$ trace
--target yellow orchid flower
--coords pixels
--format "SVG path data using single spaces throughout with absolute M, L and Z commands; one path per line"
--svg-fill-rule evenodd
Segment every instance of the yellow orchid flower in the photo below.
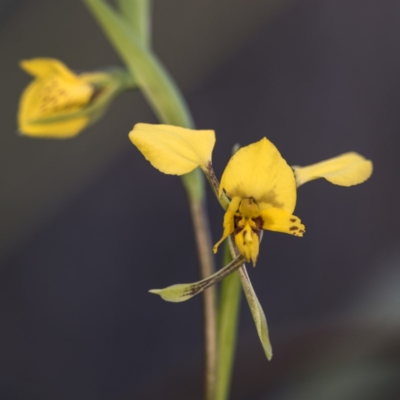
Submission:
M 222 238 L 214 247 L 214 252 L 216 252 L 220 243 L 230 235 L 234 233 L 235 242 L 241 254 L 255 265 L 258 258 L 261 230 L 270 230 L 287 233 L 301 237 L 305 233 L 305 228 L 298 217 L 292 215 L 296 202 L 296 182 L 293 172 L 274 145 L 268 139 L 264 138 L 258 142 L 242 148 L 231 158 L 222 176 L 219 191 L 220 196 L 224 190 L 228 197 L 232 199 L 224 217 L 224 230 Z
M 297 187 L 311 180 L 323 178 L 337 185 L 349 186 L 361 183 L 370 177 L 372 170 L 372 163 L 356 153 L 349 153 L 306 167 L 290 167 L 282 157 L 277 149 L 268 139 L 264 138 L 257 142 L 241 148 L 231 158 L 223 172 L 220 185 L 216 178 L 212 167 L 211 156 L 215 141 L 215 132 L 210 130 L 193 130 L 167 125 L 137 124 L 129 135 L 131 140 L 154 167 L 167 174 L 183 175 L 198 167 L 203 170 L 220 201 L 225 195 L 231 199 L 226 208 L 223 224 L 224 229 L 222 237 L 213 248 L 215 253 L 222 241 L 232 234 L 239 251 L 246 260 L 256 264 L 262 230 L 269 230 L 286 233 L 299 237 L 303 236 L 305 227 L 297 216 L 293 215 L 297 196 Z
M 18 119 L 19 130 L 24 135 L 35 137 L 64 139 L 73 137 L 100 117 L 116 94 L 124 87 L 128 87 L 127 74 L 119 70 L 107 72 L 95 72 L 76 74 L 60 61 L 52 58 L 36 58 L 25 60 L 20 63 L 21 68 L 34 77 L 34 81 L 27 86 L 22 95 L 19 106 Z
M 222 237 L 213 248 L 215 253 L 222 241 L 232 234 L 240 254 L 227 265 L 212 275 L 198 282 L 173 285 L 162 289 L 150 290 L 168 302 L 181 302 L 189 299 L 215 284 L 229 274 L 238 269 L 244 291 L 266 356 L 270 360 L 272 356 L 272 348 L 270 343 L 266 318 L 252 286 L 243 262 L 252 261 L 254 266 L 257 260 L 262 230 L 269 230 L 287 233 L 299 237 L 303 236 L 305 228 L 298 217 L 293 215 L 296 203 L 297 188 L 308 181 L 323 177 L 332 183 L 344 186 L 355 185 L 368 179 L 372 172 L 372 163 L 356 153 L 348 153 L 310 166 L 290 168 L 274 145 L 266 138 L 237 150 L 228 163 L 222 175 L 220 185 L 214 174 L 211 157 L 215 141 L 215 133 L 211 130 L 193 130 L 167 125 L 136 124 L 129 135 L 130 139 L 154 167 L 167 174 L 183 175 L 199 167 L 203 170 L 222 206 L 226 210 L 223 223 L 224 230 Z

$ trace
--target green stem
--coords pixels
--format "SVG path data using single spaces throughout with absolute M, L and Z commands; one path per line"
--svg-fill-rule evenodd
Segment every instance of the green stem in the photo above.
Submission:
M 203 168 L 203 171 L 217 199 L 224 210 L 228 208 L 230 201 L 224 192 L 222 192 L 220 196 L 219 191 L 219 187 L 220 185 L 218 180 L 213 169 L 212 163 L 210 161 L 206 168 Z
M 228 399 L 231 382 L 236 343 L 241 292 L 241 285 L 239 276 L 236 270 L 222 280 L 218 317 L 218 361 L 217 374 L 218 378 L 216 390 L 216 400 L 224 400 Z M 230 263 L 232 258 L 228 240 L 224 244 L 224 259 L 223 264 L 226 265 Z
M 126 18 L 121 16 L 102 0 L 83 0 L 134 77 L 147 100 L 159 120 L 163 123 L 190 128 L 194 126 L 191 115 L 182 95 L 174 81 L 154 53 L 149 50 L 131 28 Z M 208 217 L 205 206 L 204 177 L 198 168 L 181 178 L 188 195 L 200 263 L 200 274 L 201 280 L 213 274 L 215 270 L 210 233 L 208 229 Z M 203 293 L 205 348 L 205 399 L 214 400 L 215 396 L 217 342 L 216 325 L 216 287 L 211 287 Z
M 151 35 L 151 20 L 150 16 L 151 12 L 151 0 L 117 0 L 117 3 L 121 12 L 130 24 L 132 29 L 134 29 L 135 33 L 140 39 L 145 47 L 150 47 Z
M 125 63 L 127 67 L 135 77 L 142 91 L 159 120 L 169 124 L 187 127 L 193 127 L 193 122 L 189 111 L 182 95 L 177 86 L 165 68 L 155 55 L 147 48 L 143 46 L 140 40 L 132 30 L 128 22 L 105 2 L 101 0 L 83 0 L 98 22 L 118 53 Z

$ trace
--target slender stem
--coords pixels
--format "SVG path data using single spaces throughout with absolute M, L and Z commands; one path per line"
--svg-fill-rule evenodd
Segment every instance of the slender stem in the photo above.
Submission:
M 205 355 L 205 399 L 210 400 L 214 399 L 216 383 L 217 363 L 217 338 L 216 289 L 215 284 L 203 292 L 202 300 L 203 304 L 204 337 Z M 209 225 L 204 203 L 200 201 L 190 200 L 190 208 L 193 222 L 200 265 L 200 273 L 201 279 L 205 279 L 214 273 L 215 270 L 214 259 L 211 252 L 212 245 L 210 239 L 211 237 L 209 229 Z
M 230 202 L 229 200 L 223 191 L 222 192 L 220 196 L 219 191 L 219 189 L 220 185 L 218 179 L 215 174 L 211 161 L 210 161 L 206 168 L 202 169 L 217 199 L 224 210 L 228 208 Z
M 129 22 L 137 35 L 145 46 L 149 47 L 151 38 L 151 20 L 150 16 L 151 10 L 151 0 L 117 0 L 117 3 L 121 12 Z

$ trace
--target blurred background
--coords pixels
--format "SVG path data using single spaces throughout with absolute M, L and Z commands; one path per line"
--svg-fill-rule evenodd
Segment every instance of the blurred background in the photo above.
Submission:
M 400 2 L 393 0 L 266 0 L 262 1 L 220 0 L 154 0 L 153 46 L 186 95 L 198 128 L 216 130 L 217 142 L 213 158 L 217 176 L 221 174 L 235 143 L 246 145 L 267 135 L 291 165 L 307 165 L 354 149 L 374 161 L 375 173 L 365 184 L 348 189 L 334 186 L 320 179 L 299 189 L 296 213 L 305 223 L 308 231 L 303 240 L 266 231 L 256 269 L 248 270 L 268 320 L 274 352 L 272 363 L 266 361 L 246 302 L 242 302 L 238 348 L 233 381 L 232 399 L 313 400 L 396 400 L 400 398 L 400 269 L 399 189 L 400 155 Z M 58 57 L 73 69 L 88 70 L 121 63 L 81 1 L 23 0 L 1 0 L 0 5 L 1 124 L 0 147 L 0 400 L 200 399 L 202 391 L 202 343 L 200 298 L 180 304 L 167 303 L 147 293 L 148 289 L 197 280 L 197 262 L 188 208 L 180 180 L 155 171 L 131 144 L 126 135 L 136 122 L 157 122 L 139 92 L 125 93 L 114 102 L 106 117 L 73 140 L 59 141 L 34 140 L 16 135 L 16 114 L 20 94 L 31 79 L 18 68 L 19 60 L 39 56 Z M 221 237 L 223 212 L 211 194 L 208 201 L 214 239 Z

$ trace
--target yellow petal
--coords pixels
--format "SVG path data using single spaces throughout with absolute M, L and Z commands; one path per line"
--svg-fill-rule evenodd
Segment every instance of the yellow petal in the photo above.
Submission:
M 57 92 L 51 97 L 52 90 L 45 90 L 47 86 L 47 82 L 37 82 L 35 81 L 26 88 L 21 98 L 18 115 L 18 120 L 19 130 L 25 135 L 37 137 L 46 137 L 65 138 L 74 136 L 82 130 L 88 123 L 88 117 L 82 116 L 78 118 L 70 119 L 63 119 L 58 122 L 46 123 L 35 123 L 42 118 L 61 116 L 79 110 L 85 106 L 89 100 L 92 92 L 90 88 L 77 88 L 77 91 L 67 87 L 64 94 Z M 60 82 L 60 85 L 51 87 L 62 87 L 64 83 Z M 57 78 L 52 81 L 57 83 Z
M 55 74 L 61 76 L 65 79 L 75 80 L 76 76 L 65 64 L 60 61 L 56 59 L 50 58 L 35 58 L 28 60 L 24 60 L 20 62 L 20 67 L 25 71 L 35 77 L 40 78 L 46 77 Z
M 38 137 L 66 138 L 74 136 L 80 132 L 89 122 L 89 118 L 85 116 L 70 119 L 64 118 L 58 121 L 42 123 L 40 119 L 63 117 L 69 114 L 80 110 L 87 106 L 91 99 L 94 90 L 92 86 L 76 76 L 62 63 L 57 60 L 49 59 L 35 59 L 22 62 L 21 65 L 26 71 L 37 77 L 24 91 L 21 97 L 18 114 L 18 123 L 21 133 L 29 136 Z
M 25 136 L 40 138 L 65 139 L 74 137 L 80 133 L 89 123 L 89 118 L 85 117 L 81 117 L 79 118 L 46 124 L 19 124 L 19 129 L 21 133 Z
M 181 175 L 188 173 L 200 166 L 201 168 L 206 169 L 211 160 L 211 156 L 215 141 L 215 133 L 211 130 L 194 130 L 168 125 L 158 125 L 140 123 L 135 125 L 129 136 L 130 140 L 141 152 L 148 161 L 157 169 L 166 174 Z
M 261 217 L 263 221 L 262 229 L 269 230 L 291 234 L 297 236 L 302 237 L 305 231 L 305 226 L 301 222 L 299 218 L 289 213 L 284 210 L 277 208 L 267 208 L 261 211 Z
M 257 142 L 242 148 L 231 158 L 221 178 L 220 193 L 224 189 L 230 198 L 237 196 L 243 199 L 252 197 L 258 202 L 266 203 L 273 207 L 281 208 L 292 214 L 296 203 L 296 184 L 293 172 L 274 145 L 268 139 L 264 138 Z
M 234 216 L 239 207 L 241 200 L 239 197 L 235 197 L 231 201 L 225 214 L 223 224 L 224 230 L 222 238 L 214 245 L 213 249 L 214 255 L 218 250 L 218 248 L 221 243 L 234 231 Z
M 309 166 L 303 167 L 293 166 L 298 187 L 309 181 L 320 178 L 324 178 L 334 184 L 344 186 L 350 186 L 362 183 L 371 176 L 373 168 L 372 162 L 355 152 L 350 152 Z
M 63 80 L 60 76 L 54 75 L 50 75 L 49 77 L 34 81 L 26 88 L 22 96 L 20 104 L 20 118 L 25 122 L 32 122 L 41 118 L 63 114 L 81 109 L 84 106 L 89 103 L 91 96 L 93 92 L 93 88 L 88 84 L 80 82 L 72 82 Z

